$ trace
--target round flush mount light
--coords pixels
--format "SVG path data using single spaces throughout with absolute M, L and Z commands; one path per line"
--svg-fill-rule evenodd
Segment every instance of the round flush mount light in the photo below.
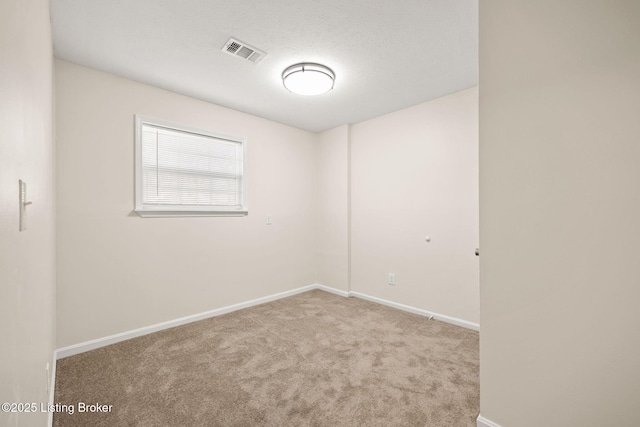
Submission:
M 324 65 L 313 63 L 299 63 L 286 68 L 282 74 L 283 84 L 291 92 L 302 95 L 318 95 L 327 92 L 333 88 L 335 76 L 334 72 Z

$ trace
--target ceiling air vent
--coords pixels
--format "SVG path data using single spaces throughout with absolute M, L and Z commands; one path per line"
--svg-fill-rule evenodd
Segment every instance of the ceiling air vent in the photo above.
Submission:
M 222 51 L 234 56 L 246 59 L 247 60 L 256 64 L 262 60 L 267 53 L 261 51 L 242 42 L 234 38 L 230 38 L 225 44 L 222 48 Z

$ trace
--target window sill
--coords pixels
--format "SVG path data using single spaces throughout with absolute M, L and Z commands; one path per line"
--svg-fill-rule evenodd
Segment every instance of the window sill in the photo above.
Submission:
M 140 210 L 136 209 L 135 212 L 140 216 L 144 218 L 165 217 L 239 217 L 248 215 L 248 211 L 180 211 L 158 210 Z

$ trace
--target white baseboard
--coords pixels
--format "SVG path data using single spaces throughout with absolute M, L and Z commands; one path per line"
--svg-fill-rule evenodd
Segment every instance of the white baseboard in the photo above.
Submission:
M 464 320 L 418 308 L 390 301 L 353 291 L 349 293 L 349 295 L 394 308 L 434 319 L 475 331 L 479 331 L 479 324 Z
M 346 291 L 341 290 L 331 287 L 325 285 L 317 284 L 316 283 L 315 288 L 344 297 L 349 297 L 350 293 Z
M 500 425 L 489 420 L 479 415 L 477 418 L 477 427 L 501 427 Z
M 60 359 L 78 354 L 141 336 L 193 322 L 213 317 L 284 298 L 311 290 L 318 289 L 344 297 L 352 296 L 398 309 L 477 331 L 480 329 L 478 324 L 425 310 L 356 292 L 349 292 L 318 284 L 313 284 L 307 286 L 229 306 L 156 324 L 84 342 L 61 348 L 55 351 L 55 358 Z
M 127 340 L 152 333 L 197 321 L 221 315 L 245 308 L 284 298 L 314 289 L 318 289 L 318 284 L 311 285 L 252 300 L 193 315 L 188 316 L 140 328 L 84 342 L 61 348 L 56 351 L 56 358 L 60 359 L 78 354 Z

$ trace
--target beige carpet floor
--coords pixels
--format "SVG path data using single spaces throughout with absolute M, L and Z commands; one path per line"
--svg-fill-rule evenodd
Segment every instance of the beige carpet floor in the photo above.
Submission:
M 126 341 L 60 360 L 57 366 L 55 402 L 74 406 L 74 414 L 54 413 L 54 426 L 407 426 L 459 427 L 474 426 L 479 410 L 479 333 L 359 299 L 340 297 L 317 289 L 302 294 Z M 79 403 L 113 405 L 109 413 L 78 413 Z

